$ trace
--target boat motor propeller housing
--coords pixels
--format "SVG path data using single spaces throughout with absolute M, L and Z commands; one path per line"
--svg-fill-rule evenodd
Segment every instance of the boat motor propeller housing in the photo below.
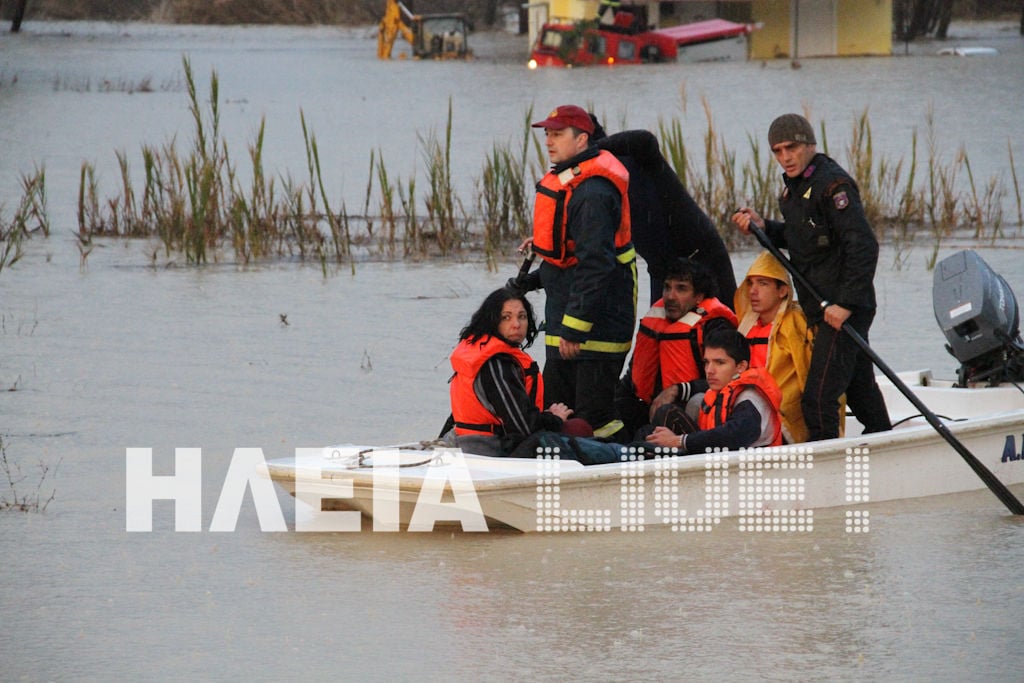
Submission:
M 948 342 L 946 349 L 962 364 L 957 372 L 960 387 L 986 380 L 992 386 L 1004 381 L 1024 382 L 1024 345 L 1019 334 L 1019 309 L 1014 294 L 1004 278 L 997 273 L 973 250 L 962 250 L 942 260 L 935 268 L 933 282 L 933 306 L 936 319 Z

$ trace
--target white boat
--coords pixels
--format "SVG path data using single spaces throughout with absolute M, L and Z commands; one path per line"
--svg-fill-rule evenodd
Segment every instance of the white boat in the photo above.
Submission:
M 619 463 L 587 466 L 546 453 L 532 459 L 481 457 L 428 444 L 382 448 L 348 445 L 307 451 L 293 459 L 267 462 L 264 473 L 301 501 L 315 518 L 330 509 L 356 511 L 372 519 L 375 530 L 429 530 L 439 525 L 457 525 L 467 530 L 484 530 L 499 526 L 525 531 L 641 529 L 654 524 L 689 530 L 708 530 L 723 519 L 736 516 L 744 527 L 782 531 L 807 529 L 816 509 L 847 508 L 848 525 L 855 532 L 865 504 L 990 489 L 1012 513 L 1024 515 L 1024 507 L 1007 486 L 1024 483 L 1024 342 L 1020 339 L 1018 303 L 1006 282 L 973 251 L 964 250 L 945 259 L 934 269 L 933 300 L 936 319 L 948 341 L 947 348 L 961 363 L 956 380 L 936 381 L 929 370 L 896 375 L 853 330 L 846 329 L 884 373 L 879 380 L 894 429 L 865 435 L 856 419 L 848 418 L 845 437 L 799 445 L 681 456 L 668 453 L 650 458 L 625 450 Z M 352 515 L 347 515 L 345 529 L 352 529 Z
M 574 460 L 497 458 L 469 455 L 452 449 L 416 446 L 375 448 L 346 445 L 267 463 L 266 473 L 284 489 L 324 510 L 355 510 L 373 521 L 376 530 L 429 530 L 439 525 L 475 530 L 509 527 L 523 532 L 628 529 L 665 525 L 697 531 L 708 530 L 725 518 L 738 517 L 737 523 L 784 531 L 812 525 L 813 509 L 847 508 L 847 524 L 857 525 L 864 504 L 984 489 L 986 485 L 890 381 L 879 379 L 895 426 L 891 432 L 861 435 L 789 447 L 635 460 L 627 453 L 624 463 L 584 466 Z M 969 389 L 933 380 L 930 372 L 916 372 L 904 380 L 968 450 L 1005 485 L 1024 483 L 1024 391 L 1013 384 Z M 858 431 L 857 421 L 847 420 L 850 431 Z

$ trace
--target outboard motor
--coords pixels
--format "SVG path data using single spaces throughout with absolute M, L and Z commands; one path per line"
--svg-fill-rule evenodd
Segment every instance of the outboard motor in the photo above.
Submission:
M 994 386 L 1004 381 L 1015 382 L 1024 381 L 1024 345 L 1019 334 L 1019 309 L 1014 294 L 1004 278 L 998 274 L 973 250 L 962 250 L 942 260 L 935 268 L 933 283 L 933 306 L 936 319 L 948 342 L 946 348 L 961 364 L 957 372 L 959 386 L 985 381 Z

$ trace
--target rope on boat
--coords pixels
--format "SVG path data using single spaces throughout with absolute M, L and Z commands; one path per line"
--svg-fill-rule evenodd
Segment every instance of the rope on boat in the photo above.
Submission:
M 384 450 L 380 448 L 372 447 L 359 451 L 356 455 L 346 466 L 350 469 L 365 468 L 373 468 L 372 455 L 375 450 Z M 441 453 L 435 453 L 424 460 L 411 463 L 400 463 L 395 466 L 401 468 L 408 468 L 421 466 L 436 463 L 441 463 Z M 421 442 L 425 446 L 421 450 L 427 450 L 426 443 Z M 416 450 L 411 447 L 406 450 Z
M 926 416 L 920 413 L 916 414 L 910 415 L 892 423 L 892 426 L 895 427 L 909 421 L 920 417 L 925 418 Z M 940 418 L 948 422 L 958 422 L 967 420 L 967 418 L 952 418 L 948 416 L 940 414 L 936 414 L 936 417 Z

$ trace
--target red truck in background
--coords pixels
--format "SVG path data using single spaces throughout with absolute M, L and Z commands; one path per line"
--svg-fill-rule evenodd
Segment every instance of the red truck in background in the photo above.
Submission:
M 639 25 L 636 16 L 629 12 L 618 11 L 611 24 L 603 25 L 595 21 L 545 23 L 542 28 L 528 64 L 531 69 L 541 66 L 570 66 L 630 64 L 687 61 L 712 61 L 747 58 L 747 37 L 756 27 L 751 24 L 742 24 L 720 19 L 714 19 L 658 29 L 647 29 Z

